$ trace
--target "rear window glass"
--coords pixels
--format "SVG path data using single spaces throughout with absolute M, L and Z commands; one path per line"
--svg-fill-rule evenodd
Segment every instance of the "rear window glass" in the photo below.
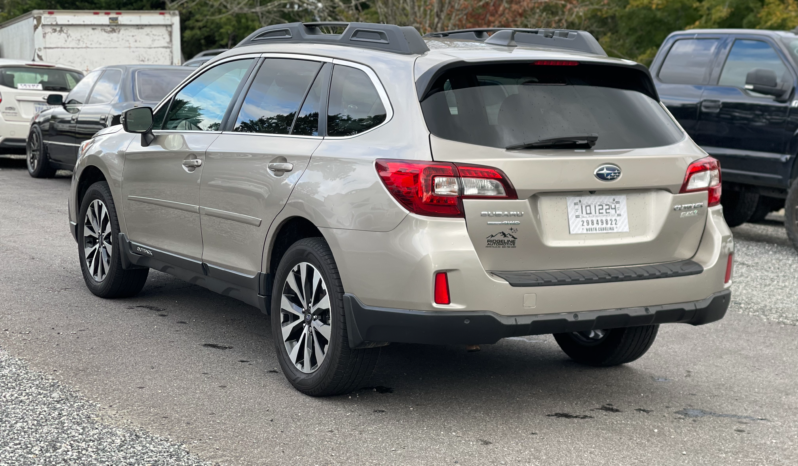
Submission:
M 164 97 L 190 74 L 194 71 L 189 68 L 184 69 L 154 69 L 140 70 L 136 71 L 136 92 L 139 100 L 146 102 L 160 102 Z
M 675 143 L 684 137 L 680 129 L 656 100 L 643 93 L 647 79 L 641 72 L 605 66 L 541 66 L 512 64 L 506 65 L 476 66 L 451 70 L 440 77 L 422 103 L 423 112 L 430 132 L 441 138 L 473 144 L 501 148 L 525 145 L 551 139 L 588 135 L 598 135 L 594 149 L 621 149 L 663 146 Z
M 347 66 L 335 65 L 331 84 L 328 110 L 327 129 L 328 136 L 352 136 L 369 130 L 383 123 L 387 117 L 385 108 L 377 91 L 367 74 L 361 70 Z
M 685 39 L 676 41 L 668 53 L 659 73 L 660 80 L 666 83 L 677 84 L 706 84 L 708 77 L 708 71 L 720 40 L 714 39 Z
M 35 90 L 67 92 L 72 90 L 83 77 L 81 73 L 66 70 L 52 69 L 37 67 L 6 67 L 0 69 L 0 86 L 26 90 Z

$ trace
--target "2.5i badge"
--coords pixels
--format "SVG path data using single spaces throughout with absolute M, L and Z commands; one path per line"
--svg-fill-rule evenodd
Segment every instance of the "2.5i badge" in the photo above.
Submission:
M 486 248 L 516 248 L 517 237 L 515 236 L 519 231 L 515 228 L 510 228 L 509 231 L 502 231 L 487 237 L 487 241 Z

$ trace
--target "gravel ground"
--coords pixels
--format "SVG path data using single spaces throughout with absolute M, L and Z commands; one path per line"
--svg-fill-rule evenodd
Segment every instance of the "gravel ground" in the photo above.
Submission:
M 733 295 L 733 309 L 740 313 L 757 316 L 769 321 L 798 326 L 798 287 L 795 282 L 798 275 L 798 255 L 788 239 L 783 224 L 783 216 L 771 214 L 763 224 L 745 224 L 733 230 L 736 248 Z
M 206 464 L 189 455 L 183 446 L 152 435 L 138 429 L 122 428 L 103 423 L 99 418 L 99 407 L 58 382 L 42 374 L 28 369 L 24 363 L 0 349 L 0 448 L 0 465 L 5 466 L 71 464 L 78 465 L 202 465 Z

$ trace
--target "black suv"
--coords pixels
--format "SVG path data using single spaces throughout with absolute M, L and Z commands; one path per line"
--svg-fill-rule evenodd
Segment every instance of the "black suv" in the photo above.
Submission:
M 796 213 L 798 206 L 798 183 L 794 182 L 798 174 L 798 101 L 795 96 L 798 74 L 798 35 L 792 32 L 734 29 L 680 31 L 670 34 L 660 48 L 651 66 L 651 71 L 662 101 L 696 142 L 711 155 L 721 161 L 723 184 L 723 204 L 725 217 L 730 226 L 762 220 L 768 213 L 785 207 L 787 231 L 793 244 L 798 248 L 798 227 Z

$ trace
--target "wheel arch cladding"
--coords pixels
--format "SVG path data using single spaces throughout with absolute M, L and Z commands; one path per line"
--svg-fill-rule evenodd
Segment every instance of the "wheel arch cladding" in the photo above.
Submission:
M 85 167 L 80 176 L 76 193 L 76 210 L 79 212 L 85 194 L 91 185 L 97 182 L 103 181 L 107 183 L 108 181 L 104 173 L 97 167 L 92 165 Z
M 273 277 L 276 272 L 281 259 L 290 246 L 301 239 L 313 237 L 324 237 L 320 230 L 310 221 L 304 217 L 294 216 L 286 219 L 280 224 L 272 238 L 271 246 L 268 251 L 266 269 Z

